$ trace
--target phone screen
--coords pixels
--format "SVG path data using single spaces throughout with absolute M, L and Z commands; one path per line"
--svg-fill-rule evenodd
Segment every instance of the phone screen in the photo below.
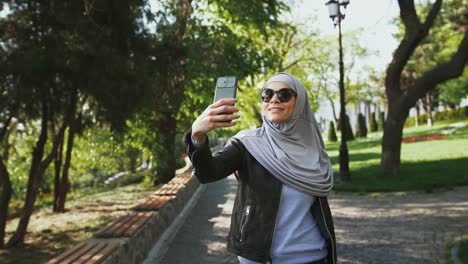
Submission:
M 216 84 L 214 100 L 214 102 L 218 101 L 219 99 L 226 98 L 235 98 L 236 96 L 237 82 L 237 78 L 234 76 L 224 76 L 218 78 Z

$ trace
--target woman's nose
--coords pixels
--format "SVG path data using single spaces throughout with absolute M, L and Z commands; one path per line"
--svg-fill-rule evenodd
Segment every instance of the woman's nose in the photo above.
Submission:
M 278 97 L 277 93 L 274 93 L 273 97 L 271 98 L 270 103 L 280 103 L 280 101 Z

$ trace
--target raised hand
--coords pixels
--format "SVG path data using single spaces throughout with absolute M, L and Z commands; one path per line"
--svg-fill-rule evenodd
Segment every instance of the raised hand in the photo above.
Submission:
M 232 127 L 237 123 L 232 120 L 238 119 L 240 116 L 234 113 L 240 111 L 234 106 L 237 100 L 233 98 L 223 98 L 214 103 L 207 107 L 203 113 L 196 119 L 192 125 L 192 137 L 198 141 L 200 141 L 204 138 L 207 133 L 217 128 L 224 127 Z

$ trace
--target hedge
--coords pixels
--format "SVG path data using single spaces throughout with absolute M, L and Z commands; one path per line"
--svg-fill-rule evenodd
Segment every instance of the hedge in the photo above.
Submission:
M 436 112 L 433 116 L 434 121 L 440 121 L 457 120 L 464 119 L 468 118 L 468 106 L 464 106 L 466 107 L 462 107 L 455 109 L 451 109 L 444 111 Z M 410 117 L 406 119 L 405 123 L 405 127 L 411 127 L 415 126 L 415 117 Z M 427 113 L 419 115 L 419 124 L 423 124 L 427 123 Z

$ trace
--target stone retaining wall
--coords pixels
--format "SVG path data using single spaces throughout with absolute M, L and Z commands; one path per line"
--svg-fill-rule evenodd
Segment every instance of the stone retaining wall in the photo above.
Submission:
M 150 250 L 158 240 L 166 229 L 167 229 L 182 210 L 200 185 L 199 181 L 194 176 L 183 189 L 180 189 L 177 193 L 176 198 L 170 201 L 160 210 L 155 212 L 152 218 L 140 229 L 132 236 L 128 238 L 119 239 L 120 243 L 120 248 L 103 263 L 108 264 L 114 263 L 117 264 L 142 263 Z M 192 173 L 190 168 L 188 173 Z
M 102 262 L 107 264 L 112 263 L 122 264 L 137 263 L 143 262 L 148 253 L 164 232 L 168 228 L 185 206 L 200 185 L 198 180 L 194 177 L 191 177 L 191 167 L 169 182 L 168 185 L 175 182 L 182 187 L 176 191 L 175 198 L 167 202 L 164 206 L 157 210 L 151 211 L 151 217 L 129 237 L 98 238 L 97 234 L 107 227 L 96 232 L 93 237 L 84 242 L 96 241 L 108 243 L 118 243 L 119 245 L 116 251 Z M 184 184 L 180 184 L 182 178 Z M 132 209 L 129 213 L 133 212 Z

